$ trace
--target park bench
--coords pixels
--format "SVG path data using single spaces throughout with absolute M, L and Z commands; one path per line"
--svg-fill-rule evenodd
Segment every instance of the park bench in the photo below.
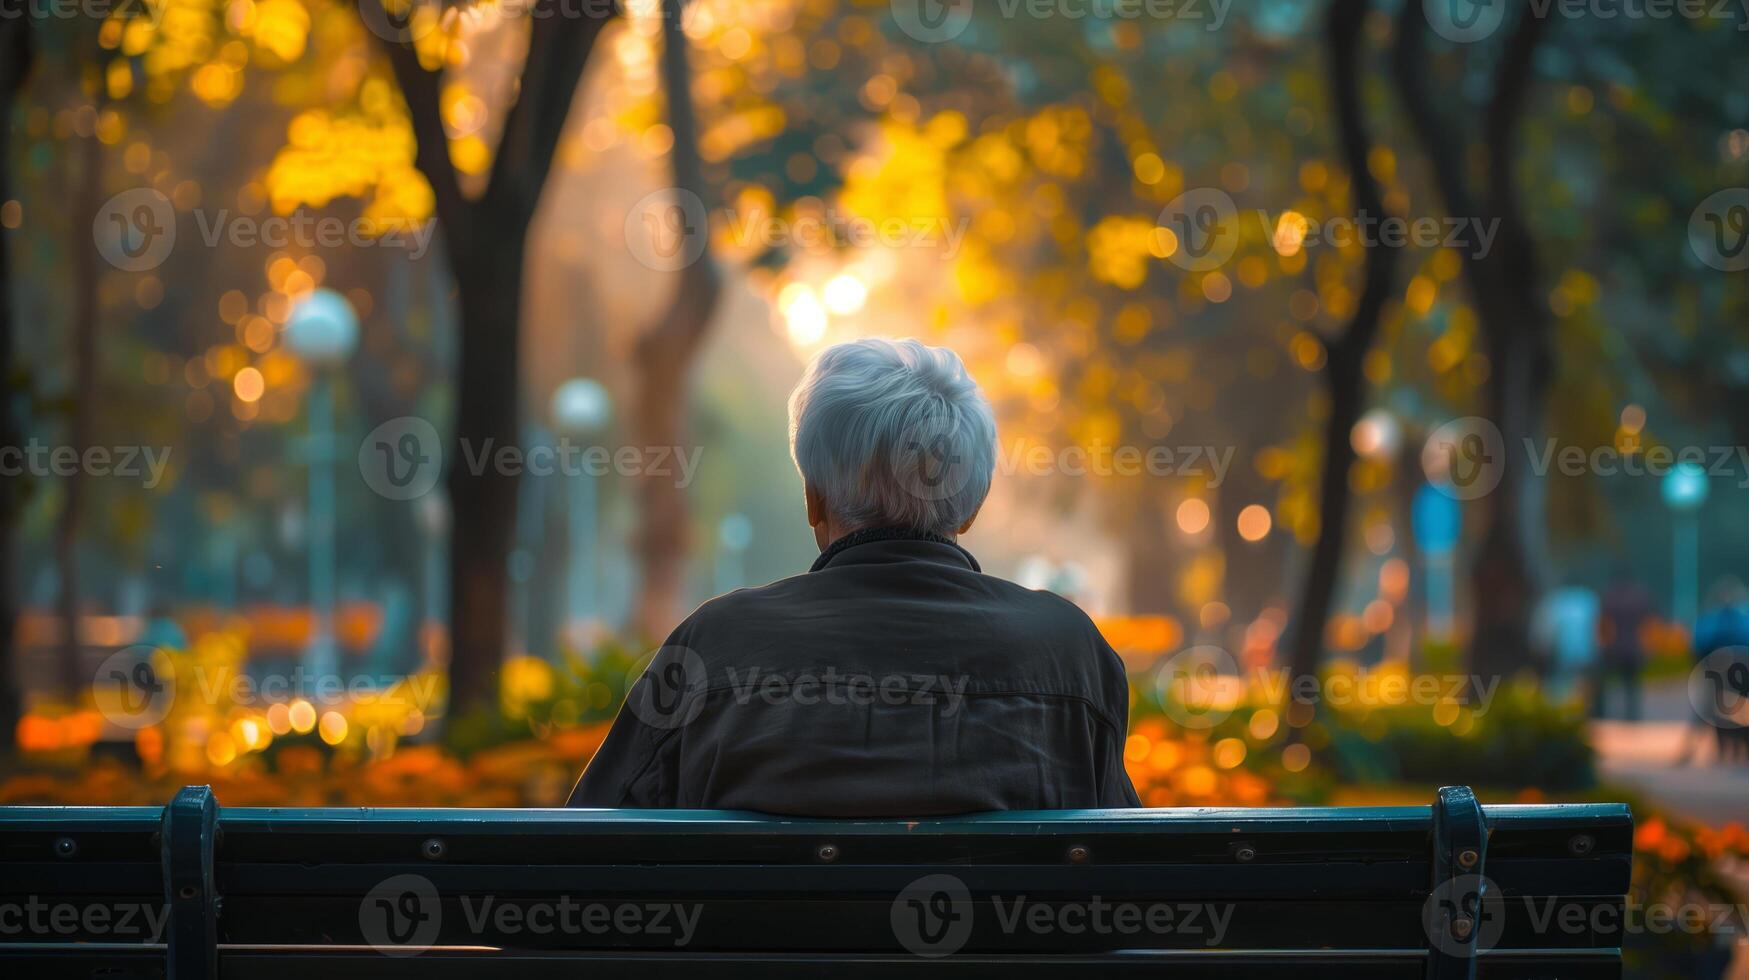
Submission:
M 1432 806 L 1256 809 L 1222 808 L 1013 812 L 915 820 L 812 820 L 716 811 L 364 808 L 220 808 L 208 787 L 185 787 L 167 807 L 0 807 L 0 977 L 334 980 L 345 978 L 776 976 L 931 974 L 1079 977 L 1111 974 L 1235 978 L 1458 978 L 1576 980 L 1621 976 L 1620 927 L 1631 862 L 1632 816 L 1624 804 L 1480 806 L 1468 788 L 1442 788 Z

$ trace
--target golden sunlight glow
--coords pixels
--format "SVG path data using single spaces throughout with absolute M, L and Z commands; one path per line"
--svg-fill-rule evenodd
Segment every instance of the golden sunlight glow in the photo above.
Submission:
M 319 727 L 319 735 L 324 742 L 330 745 L 337 745 L 345 740 L 348 730 L 348 723 L 345 717 L 336 711 L 328 711 L 322 715 Z
M 1259 504 L 1252 504 L 1242 509 L 1237 519 L 1237 529 L 1243 539 L 1250 542 L 1260 541 L 1268 534 L 1272 526 L 1272 516 L 1267 508 Z
M 265 392 L 265 383 L 261 372 L 254 367 L 245 367 L 236 373 L 233 379 L 233 388 L 236 396 L 241 402 L 250 403 L 258 401 Z
M 785 324 L 789 325 L 789 339 L 799 346 L 813 346 L 826 336 L 826 326 L 827 322 L 826 307 L 820 304 L 820 297 L 815 296 L 812 289 L 803 289 L 784 310 Z
M 1202 532 L 1210 523 L 1210 510 L 1206 502 L 1197 498 L 1190 498 L 1180 504 L 1176 512 L 1176 521 L 1182 533 L 1195 535 Z
M 288 715 L 288 720 L 292 731 L 302 734 L 310 732 L 316 726 L 316 712 L 314 706 L 306 700 L 298 699 L 291 704 Z
M 1282 257 L 1291 256 L 1299 252 L 1307 233 L 1309 225 L 1305 216 L 1295 211 L 1289 210 L 1281 215 L 1273 236 L 1273 247 Z
M 823 294 L 825 305 L 832 313 L 840 315 L 851 315 L 862 309 L 866 302 L 868 294 L 868 287 L 857 276 L 847 273 L 843 273 L 834 277 L 825 284 Z
M 1009 372 L 1017 377 L 1029 378 L 1038 374 L 1044 368 L 1044 360 L 1038 349 L 1033 344 L 1023 342 L 1015 345 L 1009 350 L 1006 359 L 1006 365 Z
M 237 755 L 237 746 L 231 735 L 225 732 L 218 732 L 209 737 L 206 747 L 206 754 L 209 760 L 214 766 L 223 767 L 234 761 Z

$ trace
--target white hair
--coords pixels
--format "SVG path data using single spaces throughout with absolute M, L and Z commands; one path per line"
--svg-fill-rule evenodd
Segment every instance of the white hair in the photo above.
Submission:
M 909 339 L 898 341 L 867 338 L 828 347 L 813 360 L 788 402 L 792 458 L 805 481 L 819 493 L 834 516 L 850 530 L 889 525 L 950 536 L 974 516 L 989 492 L 995 461 L 995 422 L 991 407 L 955 352 Z

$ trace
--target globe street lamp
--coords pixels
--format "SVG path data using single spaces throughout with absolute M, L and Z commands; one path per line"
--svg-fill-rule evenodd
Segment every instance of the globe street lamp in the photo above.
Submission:
M 1350 442 L 1355 451 L 1361 458 L 1377 461 L 1391 459 L 1397 455 L 1402 439 L 1402 426 L 1393 413 L 1383 408 L 1374 408 L 1361 417 L 1351 429 Z
M 335 674 L 339 662 L 334 636 L 336 560 L 335 545 L 336 514 L 333 375 L 355 348 L 359 327 L 357 316 L 349 302 L 334 290 L 319 288 L 299 299 L 291 310 L 286 329 L 287 346 L 311 367 L 311 384 L 308 402 L 306 455 L 309 463 L 308 556 L 311 601 L 314 623 L 305 669 L 318 678 Z
M 1691 461 L 1680 461 L 1668 472 L 1661 485 L 1662 499 L 1673 515 L 1673 544 L 1672 613 L 1677 622 L 1692 629 L 1698 615 L 1699 511 L 1708 496 L 1709 489 L 1705 472 L 1701 466 Z
M 568 611 L 572 623 L 578 626 L 581 640 L 581 625 L 595 614 L 597 512 L 595 478 L 586 453 L 574 454 L 567 452 L 560 454 L 561 460 L 575 459 L 578 464 L 571 476 L 568 513 L 570 537 L 570 559 Z M 560 384 L 553 394 L 552 414 L 556 428 L 565 440 L 574 437 L 589 439 L 604 430 L 612 418 L 611 396 L 603 385 L 590 378 L 574 378 Z

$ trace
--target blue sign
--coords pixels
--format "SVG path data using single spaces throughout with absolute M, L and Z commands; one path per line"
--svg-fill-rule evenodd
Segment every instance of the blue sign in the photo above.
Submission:
M 1412 525 L 1418 548 L 1433 557 L 1452 553 L 1461 536 L 1462 522 L 1460 502 L 1431 484 L 1425 483 L 1417 489 L 1412 504 Z

